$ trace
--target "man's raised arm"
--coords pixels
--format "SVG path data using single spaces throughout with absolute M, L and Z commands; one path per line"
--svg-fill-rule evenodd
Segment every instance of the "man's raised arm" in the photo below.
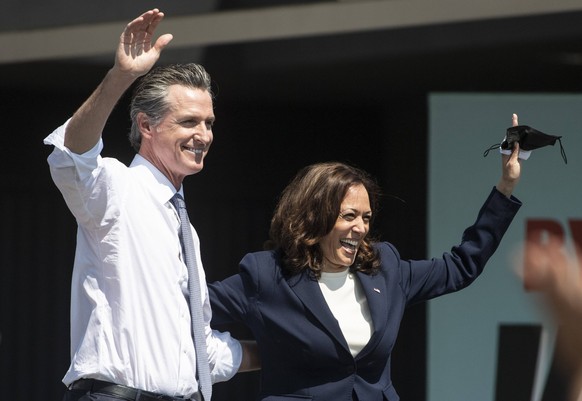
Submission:
M 157 9 L 153 9 L 144 13 L 129 23 L 121 35 L 116 54 L 114 66 L 110 69 L 101 83 L 91 95 L 74 114 L 66 128 L 65 137 L 65 146 L 75 153 L 80 154 L 89 150 L 95 146 L 99 140 L 105 125 L 113 109 L 123 94 L 137 78 L 147 73 L 159 59 L 161 52 L 172 39 L 172 34 L 165 34 L 161 36 L 152 44 L 153 35 L 164 14 Z

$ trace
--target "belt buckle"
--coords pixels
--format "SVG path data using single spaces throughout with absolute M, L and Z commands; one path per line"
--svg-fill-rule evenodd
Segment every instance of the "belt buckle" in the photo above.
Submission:
M 138 393 L 136 394 L 135 401 L 150 401 L 154 400 L 173 401 L 179 401 L 181 400 L 188 401 L 188 399 L 180 397 L 175 397 L 143 390 L 138 390 Z

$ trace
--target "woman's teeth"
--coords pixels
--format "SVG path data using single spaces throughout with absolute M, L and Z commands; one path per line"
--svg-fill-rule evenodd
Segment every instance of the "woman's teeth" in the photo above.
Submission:
M 359 243 L 360 242 L 356 240 L 344 239 L 339 242 L 345 247 L 349 249 L 353 250 L 357 249 Z

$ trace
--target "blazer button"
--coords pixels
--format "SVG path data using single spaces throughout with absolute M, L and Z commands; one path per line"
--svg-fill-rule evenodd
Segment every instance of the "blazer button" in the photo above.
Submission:
M 351 365 L 346 367 L 346 373 L 351 374 L 352 374 L 356 371 L 355 366 Z

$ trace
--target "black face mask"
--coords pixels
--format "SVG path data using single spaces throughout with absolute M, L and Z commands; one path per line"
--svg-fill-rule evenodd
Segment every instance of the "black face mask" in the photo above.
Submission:
M 529 151 L 543 147 L 553 145 L 558 141 L 560 145 L 560 149 L 563 160 L 567 165 L 567 158 L 561 142 L 561 136 L 557 136 L 546 134 L 529 126 L 523 125 L 518 125 L 507 129 L 505 139 L 500 143 L 493 145 L 483 153 L 485 158 L 488 155 L 489 151 L 499 148 L 510 151 L 513 150 L 515 142 L 518 142 L 521 150 Z

